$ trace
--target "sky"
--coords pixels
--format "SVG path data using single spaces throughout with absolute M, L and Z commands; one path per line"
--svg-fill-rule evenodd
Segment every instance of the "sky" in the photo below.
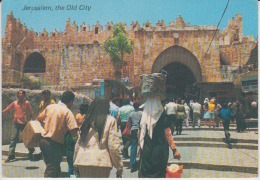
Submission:
M 132 21 L 138 21 L 141 26 L 145 21 L 150 21 L 155 26 L 158 20 L 163 20 L 167 25 L 181 15 L 186 23 L 190 22 L 191 25 L 217 25 L 219 22 L 228 0 L 3 0 L 2 5 L 2 37 L 5 33 L 6 19 L 7 15 L 12 11 L 15 18 L 20 18 L 21 23 L 25 23 L 28 29 L 32 28 L 36 32 L 42 32 L 45 27 L 47 32 L 51 32 L 55 29 L 60 32 L 64 32 L 66 21 L 70 18 L 72 24 L 74 20 L 79 27 L 84 22 L 92 27 L 98 21 L 104 28 L 107 22 L 113 22 L 114 24 L 120 22 L 126 22 L 128 29 Z M 221 31 L 228 26 L 228 21 L 238 13 L 242 15 L 243 21 L 243 32 L 245 36 L 253 35 L 255 39 L 258 35 L 258 0 L 229 0 L 229 4 L 219 27 Z M 26 10 L 25 7 L 50 7 L 51 10 Z

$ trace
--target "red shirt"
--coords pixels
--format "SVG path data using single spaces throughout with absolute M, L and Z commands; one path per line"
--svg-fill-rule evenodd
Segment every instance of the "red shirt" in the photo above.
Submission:
M 11 103 L 11 104 L 7 106 L 7 108 L 2 111 L 5 112 L 9 110 L 14 109 L 14 118 L 13 122 L 15 123 L 22 124 L 26 124 L 28 122 L 27 115 L 28 114 L 32 115 L 32 109 L 30 104 L 29 101 L 18 102 L 18 100 L 15 101 Z

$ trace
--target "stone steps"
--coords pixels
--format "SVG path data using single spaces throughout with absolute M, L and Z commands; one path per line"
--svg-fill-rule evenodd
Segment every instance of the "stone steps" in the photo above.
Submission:
M 174 140 L 176 144 L 178 150 L 181 154 L 182 157 L 180 161 L 174 160 L 171 153 L 170 154 L 168 164 L 176 163 L 174 164 L 184 165 L 184 170 L 190 174 L 186 174 L 187 177 L 195 177 L 191 173 L 199 171 L 199 172 L 212 171 L 212 173 L 217 173 L 213 171 L 239 173 L 248 173 L 247 177 L 254 177 L 258 172 L 258 134 L 254 131 L 247 131 L 243 133 L 238 133 L 234 131 L 231 131 L 231 143 L 230 145 L 225 142 L 223 128 L 214 129 L 212 128 L 188 128 L 184 129 L 182 135 L 174 135 Z M 28 150 L 24 147 L 23 143 L 17 143 L 16 156 L 26 158 L 28 155 Z M 2 155 L 8 155 L 8 145 L 4 145 L 6 146 L 2 146 Z M 129 168 L 130 159 L 122 159 L 125 168 Z M 39 153 L 41 149 L 36 148 L 35 154 Z M 64 156 L 62 161 L 66 163 L 66 157 Z M 137 162 L 139 162 L 139 158 L 137 158 Z M 129 149 L 129 155 L 130 153 L 130 147 Z

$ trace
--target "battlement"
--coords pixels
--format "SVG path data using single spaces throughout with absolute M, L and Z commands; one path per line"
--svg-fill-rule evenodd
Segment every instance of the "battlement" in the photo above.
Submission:
M 97 20 L 97 23 L 91 27 L 90 25 L 84 22 L 80 25 L 77 25 L 75 21 L 71 22 L 70 17 L 66 22 L 65 30 L 63 32 L 59 32 L 55 29 L 51 32 L 47 32 L 45 28 L 40 33 L 36 32 L 35 33 L 33 29 L 28 30 L 25 23 L 23 24 L 21 23 L 19 17 L 18 19 L 14 18 L 13 14 L 11 11 L 10 13 L 7 17 L 6 29 L 5 34 L 6 36 L 11 30 L 12 29 L 21 29 L 23 33 L 31 32 L 29 33 L 33 35 L 33 36 L 38 37 L 54 37 L 68 35 L 68 34 L 75 33 L 79 35 L 82 34 L 91 33 L 95 34 L 106 33 L 111 33 L 113 29 L 114 23 L 112 22 L 107 22 L 105 26 L 105 29 Z M 176 18 L 176 21 L 174 21 L 170 22 L 168 26 L 165 24 L 164 20 L 158 20 L 158 22 L 153 27 L 152 23 L 148 21 L 140 25 L 138 21 L 130 23 L 130 27 L 128 30 L 126 23 L 123 23 L 128 32 L 135 31 L 160 31 L 183 30 L 216 30 L 216 26 L 215 25 L 209 26 L 194 26 L 190 25 L 190 23 L 187 24 L 180 15 L 180 16 Z
M 251 49 L 255 47 L 255 42 L 253 38 L 243 36 L 242 29 L 242 16 L 238 14 L 230 20 L 226 29 L 222 32 L 214 25 L 209 26 L 203 25 L 192 25 L 179 16 L 167 25 L 163 20 L 159 20 L 154 24 L 148 21 L 144 23 L 132 22 L 128 28 L 126 23 L 122 23 L 125 27 L 128 36 L 134 43 L 134 48 L 133 53 L 124 57 L 128 64 L 122 71 L 123 77 L 129 77 L 136 87 L 140 84 L 140 75 L 145 73 L 158 72 L 165 67 L 171 62 L 183 63 L 189 66 L 193 61 L 198 69 L 196 70 L 190 65 L 191 69 L 197 72 L 201 71 L 201 75 L 196 76 L 204 82 L 217 82 L 221 81 L 220 71 L 217 69 L 221 63 L 227 65 L 241 65 L 245 64 L 250 56 Z M 5 36 L 2 38 L 3 69 L 12 72 L 21 72 L 30 73 L 27 70 L 33 69 L 32 73 L 36 73 L 35 76 L 40 77 L 46 82 L 51 85 L 59 85 L 73 87 L 82 86 L 94 79 L 108 79 L 112 78 L 114 74 L 109 55 L 104 50 L 101 46 L 113 33 L 114 22 L 108 22 L 103 26 L 97 21 L 94 25 L 90 25 L 84 22 L 80 25 L 70 19 L 65 22 L 65 27 L 64 31 L 60 32 L 55 29 L 49 33 L 45 28 L 40 32 L 36 32 L 32 29 L 29 31 L 25 24 L 21 23 L 20 19 L 16 19 L 11 12 L 7 17 Z M 213 37 L 215 37 L 206 56 L 205 54 Z M 10 82 L 10 78 L 6 77 L 4 82 Z M 9 77 L 15 77 L 19 75 L 13 73 Z
M 5 33 L 3 40 L 3 46 L 11 46 L 18 42 L 23 40 L 18 38 L 30 39 L 31 43 L 26 45 L 26 49 L 35 48 L 33 49 L 50 48 L 59 49 L 61 46 L 71 44 L 100 44 L 104 42 L 109 36 L 111 36 L 114 24 L 113 22 L 107 22 L 105 26 L 101 25 L 98 21 L 92 26 L 84 22 L 80 25 L 77 25 L 75 21 L 71 22 L 70 17 L 66 22 L 64 31 L 60 32 L 55 29 L 51 32 L 47 32 L 45 28 L 40 32 L 36 32 L 32 29 L 28 30 L 26 23 L 22 24 L 19 19 L 14 18 L 13 14 L 11 11 L 7 18 Z M 190 22 L 186 23 L 180 14 L 176 19 L 177 20 L 171 22 L 167 26 L 164 20 L 160 20 L 154 25 L 148 21 L 141 25 L 138 21 L 131 23 L 129 29 L 127 28 L 127 24 L 123 23 L 127 31 L 128 35 L 130 39 L 135 39 L 134 35 L 136 32 L 140 33 L 151 32 L 157 32 L 184 31 L 219 31 L 215 25 L 199 25 L 191 25 Z M 243 37 L 242 16 L 241 14 L 236 14 L 228 23 L 228 27 L 221 32 L 220 33 L 220 45 L 228 45 L 234 42 L 241 42 L 247 40 L 252 40 L 252 37 L 245 38 Z

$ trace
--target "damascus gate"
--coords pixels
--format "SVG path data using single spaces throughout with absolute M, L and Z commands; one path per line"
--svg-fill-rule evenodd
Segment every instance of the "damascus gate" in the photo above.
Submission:
M 217 29 L 216 25 L 209 26 L 199 25 L 192 25 L 180 16 L 176 18 L 167 25 L 161 19 L 154 25 L 148 22 L 141 25 L 137 22 L 133 22 L 129 25 L 124 24 L 127 30 L 127 36 L 134 42 L 134 48 L 132 53 L 126 56 L 127 65 L 122 71 L 122 75 L 123 79 L 128 79 L 126 86 L 136 88 L 141 86 L 141 82 L 140 75 L 148 73 L 158 73 L 163 71 L 167 72 L 166 92 L 170 96 L 180 96 L 192 94 L 199 95 L 220 96 L 226 94 L 232 93 L 233 82 L 235 78 L 235 72 L 244 67 L 248 61 L 252 50 L 256 47 L 257 43 L 252 36 L 243 36 L 243 26 L 242 15 L 236 14 L 227 24 L 226 28 L 222 30 Z M 5 34 L 2 40 L 2 79 L 3 87 L 13 87 L 20 86 L 21 77 L 27 76 L 42 81 L 46 87 L 51 87 L 59 91 L 63 87 L 76 88 L 87 88 L 97 79 L 114 79 L 114 72 L 111 64 L 109 55 L 102 49 L 102 45 L 109 36 L 111 36 L 113 28 L 113 22 L 109 22 L 105 25 L 101 25 L 98 21 L 95 25 L 90 25 L 84 22 L 80 25 L 70 21 L 64 22 L 65 28 L 63 32 L 58 32 L 55 28 L 52 32 L 48 32 L 44 29 L 37 33 L 30 29 L 10 12 L 7 18 L 5 30 Z

